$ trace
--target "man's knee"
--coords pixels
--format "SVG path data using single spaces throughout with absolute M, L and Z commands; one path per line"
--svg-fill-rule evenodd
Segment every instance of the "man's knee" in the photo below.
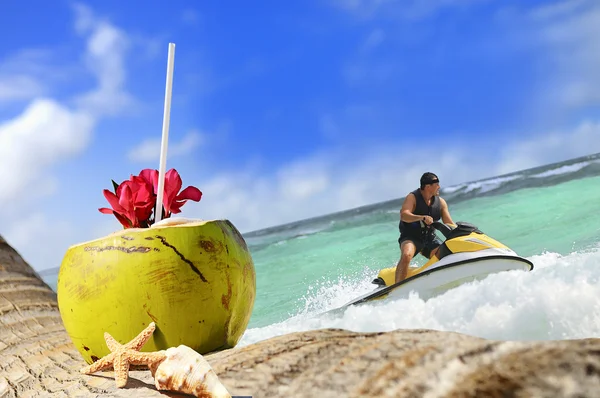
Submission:
M 402 246 L 401 247 L 401 257 L 402 259 L 411 260 L 414 256 L 416 251 L 416 247 L 415 246 L 412 242 L 408 241 L 409 242 L 404 242 Z
M 414 256 L 414 252 L 408 251 L 403 251 L 401 254 L 401 260 L 407 261 L 411 261 L 412 260 Z

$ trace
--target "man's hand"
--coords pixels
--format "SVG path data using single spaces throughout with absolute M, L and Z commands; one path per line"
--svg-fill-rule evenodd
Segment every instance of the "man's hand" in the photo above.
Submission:
M 433 222 L 433 218 L 430 216 L 424 216 L 423 221 L 426 225 L 431 225 Z

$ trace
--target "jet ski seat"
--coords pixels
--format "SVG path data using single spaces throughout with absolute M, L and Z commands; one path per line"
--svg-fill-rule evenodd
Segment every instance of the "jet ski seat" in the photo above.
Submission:
M 454 252 L 448 248 L 447 241 L 460 237 L 467 236 L 474 233 L 477 234 L 483 234 L 483 232 L 474 225 L 469 223 L 463 222 L 457 222 L 456 227 L 452 228 L 442 223 L 436 222 L 433 226 L 440 231 L 444 235 L 446 239 L 439 247 L 436 257 L 440 260 L 448 255 Z

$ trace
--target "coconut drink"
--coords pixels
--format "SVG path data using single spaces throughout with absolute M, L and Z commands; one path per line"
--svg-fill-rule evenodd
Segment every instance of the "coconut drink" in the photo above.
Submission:
M 109 353 L 103 338 L 103 332 L 108 332 L 118 341 L 127 341 L 152 322 L 156 323 L 156 332 L 143 348 L 148 351 L 156 351 L 184 345 L 202 353 L 234 347 L 246 329 L 252 312 L 256 290 L 255 270 L 251 256 L 243 237 L 229 220 L 202 220 L 171 217 L 173 213 L 179 213 L 183 204 L 188 200 L 200 201 L 202 194 L 196 187 L 188 187 L 181 191 L 181 178 L 174 168 L 165 174 L 164 191 L 163 220 L 156 222 L 153 216 L 158 182 L 158 171 L 146 169 L 118 185 L 113 182 L 114 192 L 104 189 L 104 195 L 113 208 L 99 208 L 102 213 L 113 214 L 124 228 L 107 236 L 71 246 L 64 256 L 58 276 L 57 289 L 59 309 L 66 330 L 86 362 L 91 363 Z

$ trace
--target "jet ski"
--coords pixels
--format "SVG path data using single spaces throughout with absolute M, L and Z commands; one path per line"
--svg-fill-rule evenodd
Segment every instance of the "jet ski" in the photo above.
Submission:
M 518 255 L 510 248 L 486 235 L 475 225 L 464 222 L 459 222 L 455 225 L 447 225 L 436 221 L 430 226 L 442 234 L 444 239 L 436 254 L 423 265 L 416 268 L 409 268 L 406 279 L 398 283 L 394 283 L 396 266 L 382 269 L 373 281 L 377 288 L 373 291 L 355 299 L 334 311 L 340 310 L 349 306 L 387 297 L 408 297 L 411 291 L 418 293 L 420 298 L 426 299 L 433 297 L 462 284 L 483 279 L 493 273 L 516 270 L 531 271 L 534 267 L 532 262 Z

